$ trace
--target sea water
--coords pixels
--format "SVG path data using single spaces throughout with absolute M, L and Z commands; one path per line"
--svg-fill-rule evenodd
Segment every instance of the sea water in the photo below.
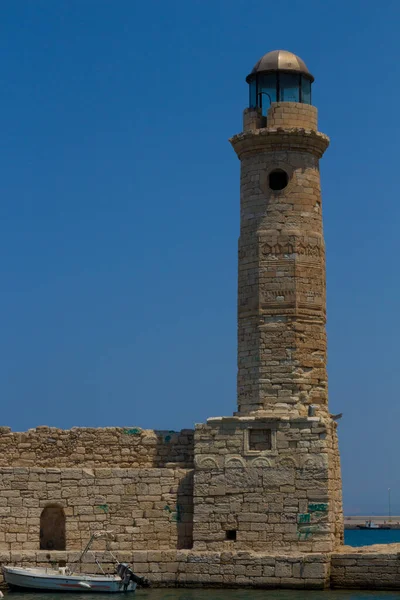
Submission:
M 351 546 L 359 547 L 373 544 L 377 544 L 400 543 L 400 529 L 392 530 L 383 530 L 377 529 L 363 530 L 359 530 L 345 530 L 345 544 Z M 400 592 L 399 594 L 399 600 L 400 600 Z
M 139 590 L 134 594 L 112 594 L 112 599 L 117 600 L 164 600 L 396 600 L 400 600 L 400 592 L 327 590 L 328 591 L 266 590 L 199 589 L 167 589 L 147 589 Z M 345 545 L 358 547 L 364 545 L 393 543 L 400 542 L 400 530 L 345 530 Z M 17 592 L 9 592 L 7 600 L 105 600 L 105 594 L 65 594 L 59 593 L 55 594 L 49 593 L 44 594 L 38 593 L 33 594 Z
M 134 594 L 112 594 L 111 597 L 115 600 L 221 600 L 395 600 L 400 598 L 400 592 L 355 591 L 329 590 L 325 591 L 267 590 L 201 589 L 178 589 L 164 588 L 166 589 L 139 590 Z M 59 593 L 55 594 L 47 593 L 43 594 L 39 593 L 34 594 L 15 592 L 6 593 L 5 600 L 105 600 L 105 594 L 81 594 L 77 593 L 69 594 Z

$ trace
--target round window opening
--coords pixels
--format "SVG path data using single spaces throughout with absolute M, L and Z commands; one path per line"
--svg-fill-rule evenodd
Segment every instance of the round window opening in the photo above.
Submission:
M 271 190 L 278 191 L 283 190 L 288 184 L 289 178 L 287 173 L 282 169 L 275 169 L 269 173 L 269 186 Z

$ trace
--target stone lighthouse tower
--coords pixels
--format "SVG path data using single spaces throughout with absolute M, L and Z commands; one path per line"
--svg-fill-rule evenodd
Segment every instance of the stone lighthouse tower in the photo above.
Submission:
M 311 85 L 314 79 L 301 59 L 287 51 L 275 51 L 264 55 L 247 78 L 250 92 L 249 107 L 244 113 L 243 133 L 232 138 L 231 142 L 241 162 L 241 226 L 239 246 L 238 343 L 238 414 L 260 413 L 277 415 L 306 416 L 313 413 L 312 405 L 316 405 L 318 414 L 327 413 L 325 266 L 325 247 L 323 238 L 319 162 L 330 140 L 317 129 L 317 109 L 311 105 Z
M 258 61 L 246 80 L 249 85 L 249 106 L 244 110 L 243 131 L 230 140 L 241 163 L 238 298 L 238 409 L 232 417 L 215 417 L 195 427 L 194 545 L 199 550 L 236 549 L 317 552 L 333 551 L 343 538 L 340 466 L 335 422 L 328 411 L 326 352 L 325 246 L 323 236 L 319 162 L 329 144 L 329 138 L 318 131 L 317 110 L 311 103 L 313 77 L 302 60 L 290 52 L 280 50 L 268 53 Z

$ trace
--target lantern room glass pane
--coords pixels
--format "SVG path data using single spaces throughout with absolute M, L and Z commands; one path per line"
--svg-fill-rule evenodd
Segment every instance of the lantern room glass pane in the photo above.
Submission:
M 271 73 L 269 74 L 263 74 L 259 75 L 258 80 L 257 100 L 258 106 L 262 107 L 262 112 L 263 116 L 267 116 L 266 115 L 271 103 L 277 101 L 277 77 L 276 73 Z
M 311 104 L 311 82 L 308 78 L 302 77 L 302 102 L 307 104 Z
M 280 73 L 280 101 L 287 102 L 300 102 L 300 78 L 298 74 L 294 74 Z
M 249 84 L 249 107 L 256 107 L 257 105 L 257 95 L 256 91 L 257 91 L 256 83 L 256 79 L 254 78 Z

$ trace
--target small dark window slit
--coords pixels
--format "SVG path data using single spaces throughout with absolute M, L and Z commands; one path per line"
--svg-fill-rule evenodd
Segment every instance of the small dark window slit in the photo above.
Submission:
M 227 530 L 226 533 L 226 540 L 229 541 L 236 541 L 237 537 L 237 535 L 236 537 L 237 531 L 235 530 Z
M 271 190 L 275 191 L 279 191 L 284 189 L 288 184 L 288 179 L 289 181 L 288 175 L 284 170 L 280 169 L 275 169 L 269 173 L 269 186 Z

